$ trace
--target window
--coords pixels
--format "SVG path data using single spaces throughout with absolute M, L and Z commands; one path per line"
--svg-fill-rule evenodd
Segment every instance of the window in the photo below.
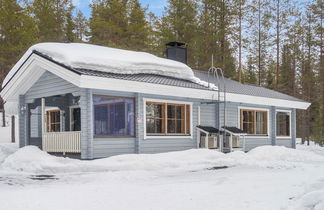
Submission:
M 253 135 L 268 135 L 268 116 L 267 111 L 258 110 L 242 109 L 240 111 L 240 128 L 247 133 Z
M 134 99 L 132 98 L 111 97 L 105 96 L 93 96 L 94 112 L 94 136 L 97 137 L 103 136 L 110 137 L 120 137 L 135 136 L 134 106 Z
M 276 130 L 277 136 L 290 136 L 290 112 L 282 112 L 280 111 L 276 113 Z
M 61 117 L 60 110 L 51 110 L 46 112 L 47 124 L 47 132 L 60 132 L 61 130 Z
M 186 104 L 165 103 L 159 102 L 146 102 L 146 133 L 149 135 L 190 135 L 190 105 Z
M 79 107 L 71 107 L 70 110 L 70 130 L 73 131 L 81 131 L 81 111 Z

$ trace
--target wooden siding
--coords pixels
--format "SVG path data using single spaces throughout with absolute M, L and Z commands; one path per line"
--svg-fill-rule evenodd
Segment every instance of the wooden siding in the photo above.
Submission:
M 200 124 L 204 126 L 216 126 L 217 124 L 217 105 L 215 104 L 201 104 L 200 107 Z
M 69 93 L 74 93 L 79 91 L 79 88 L 76 86 L 57 76 L 47 71 L 46 71 L 38 80 L 27 92 L 25 95 L 25 99 L 27 103 L 29 103 L 33 101 L 33 99 L 58 95 Z
M 93 138 L 93 154 L 94 158 L 108 157 L 109 156 L 123 154 L 128 154 L 135 153 L 135 138 Z
M 218 113 L 218 104 L 201 104 L 204 100 L 191 99 L 184 97 L 171 97 L 156 95 L 114 91 L 87 89 L 81 89 L 73 85 L 51 73 L 45 72 L 35 84 L 27 92 L 25 96 L 20 96 L 20 107 L 25 103 L 31 103 L 36 98 L 73 93 L 80 96 L 81 120 L 81 159 L 88 159 L 98 158 L 121 154 L 138 153 L 151 153 L 175 151 L 196 148 L 196 130 L 195 128 L 198 123 L 198 108 L 200 105 L 200 124 L 217 127 L 218 121 L 223 125 L 223 114 L 224 104 L 220 104 Z M 167 138 L 148 138 L 144 139 L 144 98 L 163 100 L 183 101 L 192 103 L 192 137 L 179 138 L 170 136 Z M 136 136 L 133 138 L 93 138 L 93 104 L 92 99 L 93 95 L 103 95 L 112 96 L 131 97 L 135 97 L 136 125 Z M 227 102 L 227 121 L 226 125 L 239 127 L 239 107 L 247 107 L 264 108 L 269 109 L 269 136 L 265 137 L 247 136 L 246 141 L 246 149 L 247 151 L 258 146 L 267 145 L 283 145 L 289 147 L 294 147 L 294 140 L 296 137 L 295 110 L 292 110 L 292 139 L 276 139 L 275 134 L 275 109 L 281 109 L 277 107 L 261 106 L 252 104 L 236 103 Z M 24 112 L 19 112 L 19 117 L 20 145 L 23 146 L 27 144 L 28 127 L 27 118 Z

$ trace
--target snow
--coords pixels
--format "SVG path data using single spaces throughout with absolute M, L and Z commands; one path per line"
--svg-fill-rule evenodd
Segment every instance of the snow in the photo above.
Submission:
M 40 150 L 33 145 L 18 149 L 16 144 L 0 143 L 0 197 L 1 209 L 16 210 L 20 209 L 33 210 L 76 209 L 80 210 L 103 209 L 164 209 L 231 209 L 274 210 L 278 209 L 293 210 L 324 210 L 324 148 L 317 146 L 310 146 L 298 145 L 296 150 L 278 146 L 264 146 L 256 148 L 247 153 L 237 152 L 226 154 L 220 153 L 214 150 L 194 149 L 184 151 L 154 154 L 135 154 L 121 155 L 89 161 L 52 156 Z M 49 177 L 44 180 L 38 178 L 45 175 Z
M 192 69 L 186 65 L 182 63 L 168 59 L 158 57 L 148 53 L 132 51 L 81 43 L 40 43 L 30 47 L 28 50 L 7 75 L 3 83 L 5 85 L 15 73 L 22 64 L 34 50 L 35 50 L 45 55 L 50 57 L 56 61 L 70 67 L 75 68 L 94 70 L 105 72 L 124 74 L 135 74 L 144 73 L 155 74 L 188 80 L 205 86 L 209 86 L 207 82 L 201 80 L 194 76 Z M 217 89 L 214 85 L 210 88 Z

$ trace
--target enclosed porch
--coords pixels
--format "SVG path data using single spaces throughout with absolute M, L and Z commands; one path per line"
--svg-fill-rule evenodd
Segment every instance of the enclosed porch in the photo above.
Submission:
M 65 94 L 39 98 L 34 99 L 32 103 L 27 103 L 25 107 L 21 107 L 22 112 L 26 108 L 26 121 L 28 134 L 27 136 L 28 144 L 38 146 L 44 151 L 60 155 L 65 155 L 73 157 L 80 157 L 81 149 L 81 109 L 79 104 L 80 96 L 75 96 L 71 93 Z

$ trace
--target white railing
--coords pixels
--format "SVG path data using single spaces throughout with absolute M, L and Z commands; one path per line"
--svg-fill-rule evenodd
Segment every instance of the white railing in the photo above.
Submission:
M 72 132 L 48 132 L 44 133 L 42 142 L 43 144 L 43 150 L 47 152 L 51 152 L 76 153 L 80 153 L 81 149 L 81 132 L 79 131 L 74 131 Z

